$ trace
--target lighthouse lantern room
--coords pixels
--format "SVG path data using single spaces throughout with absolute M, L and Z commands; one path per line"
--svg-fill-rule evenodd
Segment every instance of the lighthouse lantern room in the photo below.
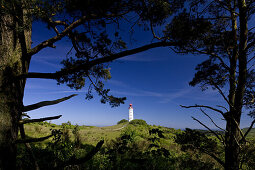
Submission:
M 129 106 L 129 122 L 133 120 L 133 108 L 131 103 Z

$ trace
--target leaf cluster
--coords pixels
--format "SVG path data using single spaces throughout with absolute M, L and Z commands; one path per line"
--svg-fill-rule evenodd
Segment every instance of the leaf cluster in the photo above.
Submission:
M 203 133 L 199 132 L 199 131 L 186 128 L 185 132 L 177 134 L 176 133 L 176 137 L 175 142 L 181 145 L 181 149 L 184 151 L 191 150 L 197 150 L 203 153 L 218 153 L 218 147 L 217 142 L 213 139 L 209 138 Z

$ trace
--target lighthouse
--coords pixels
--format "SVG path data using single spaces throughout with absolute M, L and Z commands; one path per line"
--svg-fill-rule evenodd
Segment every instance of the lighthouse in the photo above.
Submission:
M 129 122 L 133 120 L 133 108 L 131 103 L 129 106 Z

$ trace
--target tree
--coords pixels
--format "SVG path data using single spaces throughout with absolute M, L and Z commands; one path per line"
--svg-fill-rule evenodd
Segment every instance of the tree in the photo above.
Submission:
M 179 8 L 183 7 L 184 0 L 80 0 L 58 0 L 54 1 L 46 0 L 1 0 L 0 5 L 0 112 L 0 169 L 15 169 L 16 143 L 26 143 L 29 149 L 29 142 L 40 141 L 49 137 L 53 136 L 53 134 L 43 138 L 35 139 L 26 139 L 23 125 L 30 122 L 37 122 L 59 118 L 61 116 L 57 116 L 32 120 L 22 120 L 22 116 L 29 116 L 23 112 L 28 112 L 42 107 L 59 103 L 69 99 L 76 95 L 73 95 L 52 101 L 45 101 L 27 106 L 23 106 L 23 97 L 27 78 L 32 78 L 55 79 L 60 84 L 64 83 L 71 88 L 78 89 L 82 88 L 88 83 L 88 92 L 85 99 L 92 99 L 92 88 L 102 97 L 100 102 L 104 103 L 109 102 L 110 105 L 117 106 L 124 101 L 125 98 L 120 98 L 108 95 L 110 89 L 104 89 L 104 85 L 103 81 L 110 78 L 110 72 L 106 63 L 125 56 L 141 52 L 150 49 L 163 46 L 172 46 L 176 44 L 165 40 L 150 43 L 136 48 L 130 49 L 127 48 L 127 43 L 122 40 L 121 25 L 132 28 L 136 25 L 140 25 L 146 29 L 151 29 L 154 37 L 159 39 L 154 33 L 153 28 L 164 23 L 168 16 L 178 11 Z M 61 41 L 64 37 L 68 38 L 72 44 L 71 49 L 75 52 L 75 56 L 70 56 L 62 62 L 64 68 L 54 73 L 32 73 L 28 71 L 31 59 L 36 54 L 48 47 L 54 48 L 57 41 Z M 55 32 L 54 36 L 38 44 L 31 46 L 32 25 L 34 21 L 39 21 L 44 23 L 49 28 L 49 32 Z M 96 148 L 87 158 L 91 158 L 102 145 L 100 141 Z M 18 130 L 20 130 L 22 140 L 17 140 Z M 106 31 L 109 27 L 115 31 L 112 32 Z
M 225 147 L 225 161 L 223 165 L 226 169 L 236 170 L 240 168 L 240 152 L 243 144 L 245 145 L 248 130 L 244 135 L 240 128 L 240 124 L 241 116 L 245 110 L 250 110 L 250 114 L 254 119 L 254 71 L 252 63 L 254 58 L 254 53 L 255 37 L 253 20 L 255 10 L 254 9 L 255 2 L 252 0 L 222 0 L 208 1 L 204 0 L 196 1 L 191 0 L 189 4 L 188 8 L 175 17 L 172 21 L 166 28 L 165 35 L 169 40 L 180 44 L 180 46 L 175 46 L 174 50 L 179 53 L 186 54 L 188 53 L 208 56 L 208 59 L 197 66 L 197 71 L 193 79 L 190 83 L 191 86 L 199 85 L 204 90 L 211 88 L 218 91 L 226 103 L 216 107 L 202 105 L 182 106 L 186 108 L 200 108 L 203 113 L 218 127 L 208 114 L 206 113 L 206 109 L 220 114 L 226 122 L 225 136 L 223 139 L 219 134 L 215 134 Z M 194 120 L 198 121 L 201 125 L 210 130 L 205 124 L 194 118 Z M 255 122 L 255 119 L 251 124 L 250 129 Z

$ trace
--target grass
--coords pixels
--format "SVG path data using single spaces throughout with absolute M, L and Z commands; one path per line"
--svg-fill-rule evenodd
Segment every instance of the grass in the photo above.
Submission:
M 215 166 L 220 168 L 221 166 L 217 163 L 211 158 L 204 154 L 197 154 L 197 152 L 190 150 L 186 152 L 181 149 L 180 145 L 175 142 L 176 135 L 181 133 L 182 135 L 183 131 L 159 126 L 143 124 L 144 125 L 136 124 L 131 124 L 127 122 L 111 126 L 104 127 L 88 126 L 79 126 L 79 132 L 81 140 L 82 146 L 79 150 L 75 149 L 80 156 L 82 152 L 86 153 L 87 149 L 84 147 L 93 148 L 91 145 L 95 146 L 100 140 L 104 139 L 105 141 L 102 151 L 105 149 L 107 150 L 116 149 L 121 143 L 119 136 L 130 135 L 134 142 L 129 146 L 138 152 L 136 153 L 143 153 L 149 150 L 149 146 L 152 144 L 151 139 L 158 137 L 153 134 L 149 135 L 149 130 L 154 129 L 159 129 L 164 133 L 164 138 L 161 138 L 153 144 L 159 144 L 159 146 L 164 148 L 168 150 L 175 159 L 179 161 L 183 159 L 185 163 L 185 161 L 197 161 L 214 162 Z M 33 123 L 24 125 L 26 134 L 29 137 L 35 138 L 47 136 L 47 135 L 51 134 L 51 129 L 60 129 L 64 126 L 43 122 L 45 123 Z M 33 143 L 33 147 L 37 149 L 44 149 L 48 145 L 46 144 L 52 140 L 51 138 L 42 142 Z M 75 126 L 70 123 L 65 123 L 65 127 L 68 129 L 71 141 L 74 141 L 74 136 L 72 132 L 74 130 Z M 250 138 L 255 138 L 255 129 L 252 129 L 250 134 L 247 136 Z M 97 156 L 102 156 L 102 159 L 108 159 L 108 157 L 103 154 L 106 154 L 102 152 Z M 209 138 L 215 138 L 210 134 L 208 134 Z M 204 133 L 208 133 L 208 131 L 200 131 Z M 133 153 L 126 152 L 132 156 Z M 247 128 L 242 131 L 244 132 L 247 131 Z M 71 149 L 73 153 L 75 150 Z M 188 156 L 187 158 L 184 156 Z M 95 156 L 95 160 L 97 159 Z M 99 160 L 101 161 L 101 157 Z
M 122 127 L 127 125 L 125 124 L 127 123 L 121 123 L 121 124 L 110 126 L 105 127 L 87 126 L 79 126 L 80 131 L 79 132 L 81 136 L 81 140 L 82 142 L 87 144 L 96 145 L 100 140 L 104 139 L 105 141 L 109 141 L 118 137 L 119 137 L 123 129 Z M 60 129 L 61 125 L 50 124 L 46 124 L 30 123 L 32 124 L 27 124 L 24 126 L 26 134 L 28 137 L 37 138 L 46 136 L 51 134 L 51 129 Z M 72 127 L 68 129 L 72 141 L 74 139 L 74 135 L 72 133 L 73 127 Z M 48 139 L 43 142 L 46 143 L 50 141 L 52 139 Z

